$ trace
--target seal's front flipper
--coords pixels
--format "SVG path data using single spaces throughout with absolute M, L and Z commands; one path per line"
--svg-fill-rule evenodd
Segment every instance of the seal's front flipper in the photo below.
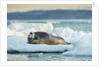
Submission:
M 25 42 L 28 44 L 29 44 L 29 42 Z

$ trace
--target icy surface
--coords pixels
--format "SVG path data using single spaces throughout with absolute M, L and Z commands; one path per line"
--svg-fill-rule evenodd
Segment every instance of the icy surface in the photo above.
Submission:
M 14 51 L 23 52 L 63 52 L 67 50 L 70 50 L 74 47 L 71 45 L 53 45 L 39 44 L 27 44 L 27 37 L 23 36 L 14 36 L 12 37 L 8 37 L 8 43 L 7 48 L 8 52 Z

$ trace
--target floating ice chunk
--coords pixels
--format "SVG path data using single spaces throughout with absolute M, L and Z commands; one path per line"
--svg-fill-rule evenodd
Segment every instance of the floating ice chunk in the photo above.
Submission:
M 73 33 L 74 33 L 74 31 L 68 27 L 67 27 L 63 29 L 63 31 L 62 35 L 69 35 Z
M 89 33 L 80 38 L 79 36 L 80 39 L 81 40 L 79 40 L 74 43 L 72 43 L 74 48 L 74 50 L 68 51 L 63 53 L 63 55 L 92 55 L 92 35 L 93 34 Z
M 53 25 L 50 23 L 46 23 L 48 24 L 45 24 L 39 28 L 41 29 L 39 30 L 44 31 L 50 33 L 52 33 L 53 29 Z
M 23 36 L 15 36 L 11 37 L 8 37 L 7 40 L 7 51 L 9 52 L 13 51 L 18 52 L 63 52 L 68 50 L 72 50 L 73 48 L 73 46 L 71 45 L 53 45 L 39 44 L 27 44 L 27 37 Z M 12 50 L 12 48 L 13 48 L 13 49 Z M 40 53 L 40 55 L 41 55 L 41 54 Z

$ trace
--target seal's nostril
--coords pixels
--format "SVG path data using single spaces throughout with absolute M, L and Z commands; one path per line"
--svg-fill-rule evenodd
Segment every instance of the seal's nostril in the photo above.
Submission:
M 32 32 L 29 33 L 32 34 Z

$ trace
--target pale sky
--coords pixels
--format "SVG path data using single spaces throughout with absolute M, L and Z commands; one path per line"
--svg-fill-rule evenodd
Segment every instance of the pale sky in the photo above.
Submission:
M 7 12 L 22 12 L 34 10 L 53 10 L 60 9 L 67 10 L 65 9 L 70 10 L 91 10 L 92 9 L 92 5 L 90 4 L 8 4 L 7 7 Z

